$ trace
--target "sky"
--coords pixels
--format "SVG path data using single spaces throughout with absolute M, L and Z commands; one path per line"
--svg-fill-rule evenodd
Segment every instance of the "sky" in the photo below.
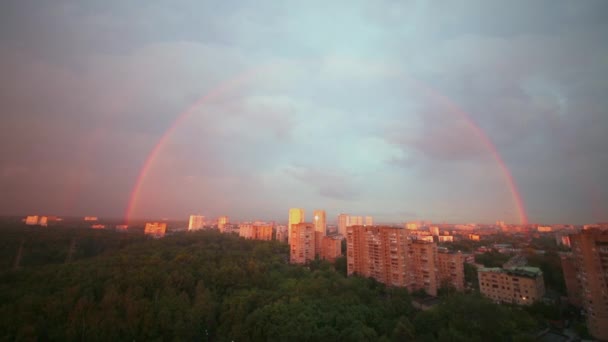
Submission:
M 233 220 L 286 220 L 289 207 L 303 207 L 310 220 L 313 209 L 325 209 L 331 222 L 338 213 L 374 216 L 376 222 L 399 222 L 425 219 L 435 222 L 521 222 L 515 194 L 520 195 L 529 223 L 587 223 L 608 220 L 608 21 L 607 1 L 392 1 L 239 1 L 7 0 L 0 17 L 0 215 L 88 215 L 123 218 L 131 204 L 130 217 L 184 219 L 193 212 L 212 218 L 226 214 Z

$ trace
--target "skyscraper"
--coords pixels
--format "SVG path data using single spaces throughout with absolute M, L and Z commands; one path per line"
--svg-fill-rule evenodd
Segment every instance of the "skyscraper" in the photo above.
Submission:
M 199 230 L 204 228 L 204 221 L 205 217 L 200 215 L 190 215 L 189 220 L 188 231 L 192 231 Z
M 288 239 L 292 238 L 291 237 L 291 231 L 294 225 L 297 224 L 304 222 L 304 209 L 298 208 L 292 208 L 289 210 L 288 231 Z
M 578 234 L 570 235 L 574 264 L 582 290 L 582 303 L 586 312 L 587 326 L 592 336 L 599 340 L 608 340 L 608 298 L 606 295 L 606 289 L 608 285 L 608 230 L 592 229 L 587 229 Z
M 349 218 L 348 214 L 339 214 L 338 217 L 338 233 L 342 235 L 344 237 L 346 237 L 347 232 L 347 228 L 349 225 Z

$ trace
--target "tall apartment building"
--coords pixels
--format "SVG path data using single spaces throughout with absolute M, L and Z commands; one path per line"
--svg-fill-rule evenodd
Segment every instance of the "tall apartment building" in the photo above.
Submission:
M 372 226 L 373 224 L 373 217 L 371 216 L 365 216 L 364 223 L 365 226 Z
M 322 235 L 326 235 L 327 224 L 326 223 L 326 212 L 323 210 L 314 210 L 313 215 L 313 222 L 315 226 L 315 230 L 324 234 Z
M 145 235 L 149 235 L 155 238 L 163 238 L 166 233 L 167 228 L 167 224 L 165 223 L 154 222 L 152 223 L 146 223 L 144 231 Z
M 542 271 L 538 268 L 532 267 L 516 267 L 507 269 L 499 268 L 482 268 L 478 268 L 478 277 L 480 292 L 485 296 L 497 302 L 510 303 L 520 305 L 529 305 L 537 301 L 541 300 L 545 293 L 545 289 Z
M 377 227 L 351 226 L 347 228 L 346 238 L 347 244 L 347 271 L 349 276 L 354 274 L 365 277 L 371 277 L 382 283 L 393 286 L 408 287 L 410 283 L 407 271 L 406 260 L 408 240 L 404 230 L 392 227 Z
M 447 283 L 459 291 L 464 291 L 465 284 L 464 269 L 464 255 L 459 251 L 455 253 L 444 248 L 439 248 L 437 255 L 437 264 L 440 288 Z
M 300 208 L 291 208 L 290 210 L 289 208 L 288 229 L 288 239 L 292 238 L 291 237 L 291 232 L 294 225 L 304 222 L 305 217 L 304 214 L 304 210 Z
M 592 336 L 599 340 L 608 340 L 608 238 L 608 230 L 589 228 L 577 234 L 570 235 L 570 240 L 574 260 L 573 265 L 576 271 L 578 279 L 580 283 L 582 305 L 586 312 L 588 330 Z
M 276 233 L 275 238 L 277 241 L 286 243 L 288 240 L 288 230 L 287 226 L 277 225 L 279 226 L 275 226 L 275 229 Z
M 347 228 L 349 225 L 349 218 L 348 214 L 339 214 L 338 217 L 338 233 L 342 235 L 344 237 L 346 237 Z
M 190 215 L 189 218 L 188 231 L 192 231 L 199 230 L 204 228 L 205 218 L 204 216 L 200 215 Z
M 437 247 L 435 243 L 419 239 L 408 240 L 407 269 L 410 284 L 408 288 L 412 291 L 423 289 L 428 294 L 436 297 L 439 286 L 437 263 Z
M 263 240 L 268 241 L 272 240 L 273 225 L 269 223 L 259 222 L 253 223 L 244 223 L 239 225 L 239 236 L 246 239 L 257 240 Z
M 438 253 L 436 243 L 419 239 L 406 229 L 393 227 L 382 227 L 352 226 L 347 229 L 347 269 L 349 275 L 355 274 L 367 277 L 372 277 L 382 283 L 392 286 L 407 287 L 409 291 L 423 290 L 429 294 L 435 296 L 442 281 L 448 281 L 461 291 L 464 287 L 464 258 L 462 254 L 446 252 Z
M 316 250 L 315 249 L 315 226 L 311 223 L 300 223 L 296 224 L 293 224 L 289 233 L 290 255 L 290 263 L 302 264 L 315 259 Z
M 229 217 L 227 216 L 219 216 L 217 220 L 217 226 L 219 231 L 223 233 L 225 230 L 226 225 L 229 223 Z

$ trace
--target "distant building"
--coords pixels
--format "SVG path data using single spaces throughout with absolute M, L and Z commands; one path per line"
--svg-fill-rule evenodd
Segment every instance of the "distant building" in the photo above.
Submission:
M 287 226 L 280 225 L 275 227 L 276 235 L 275 239 L 280 242 L 282 242 L 286 243 L 288 240 L 288 230 Z
M 373 226 L 373 217 L 371 216 L 365 216 L 365 220 L 364 225 L 367 226 Z
M 39 217 L 35 215 L 33 216 L 27 216 L 25 220 L 25 224 L 28 225 L 38 225 L 38 223 Z
M 346 235 L 347 228 L 349 225 L 349 218 L 348 214 L 339 214 L 338 217 L 338 234 L 342 235 L 344 238 Z
M 480 292 L 485 296 L 497 302 L 510 303 L 520 305 L 529 305 L 542 299 L 545 293 L 545 289 L 542 271 L 538 268 L 532 267 L 517 267 L 508 269 L 498 268 L 488 268 L 482 267 L 478 269 L 478 277 Z
M 452 242 L 454 241 L 454 237 L 450 235 L 439 235 L 438 238 L 438 242 Z
M 332 262 L 337 258 L 342 255 L 342 243 L 343 237 L 340 235 L 334 235 L 330 236 L 324 236 L 322 239 L 322 247 L 320 255 L 320 258 Z
M 351 216 L 349 217 L 348 226 L 363 226 L 363 217 L 361 216 Z
M 439 227 L 437 226 L 431 226 L 430 228 L 429 226 L 429 231 L 431 235 L 435 236 L 439 236 Z
M 220 216 L 217 221 L 217 226 L 219 231 L 223 233 L 225 230 L 226 225 L 229 223 L 229 217 L 227 216 Z
M 537 229 L 538 232 L 551 232 L 553 231 L 553 227 L 549 226 L 538 226 Z
M 84 216 L 84 221 L 98 221 L 98 218 L 93 216 L 86 216 L 85 218 Z
M 464 274 L 464 256 L 460 251 L 456 252 L 449 251 L 445 247 L 438 250 L 437 257 L 437 263 L 440 285 L 449 284 L 459 291 L 464 291 L 464 285 L 465 281 Z
M 188 231 L 194 231 L 199 230 L 204 228 L 205 222 L 205 216 L 199 215 L 190 215 L 189 218 Z
M 409 230 L 418 230 L 420 226 L 418 222 L 408 222 L 406 223 L 405 224 L 405 228 Z
M 570 235 L 570 240 L 572 247 L 573 263 L 577 276 L 580 282 L 581 298 L 575 298 L 575 301 L 580 299 L 586 312 L 587 326 L 589 331 L 592 336 L 599 340 L 608 341 L 608 297 L 607 293 L 608 283 L 608 230 L 593 228 L 589 228 L 577 234 Z M 571 282 L 574 288 L 578 287 Z
M 326 235 L 326 231 L 327 227 L 326 222 L 326 212 L 323 210 L 314 210 L 313 215 L 313 223 L 315 226 L 315 230 L 324 234 L 322 235 Z
M 268 241 L 272 240 L 273 229 L 273 225 L 269 223 L 257 222 L 253 223 L 245 223 L 239 225 L 239 236 L 246 239 L 259 240 L 263 240 Z
M 104 229 L 107 227 L 103 224 L 94 224 L 90 226 L 92 227 L 90 228 L 95 229 Z
M 303 264 L 315 259 L 316 250 L 315 249 L 315 228 L 313 223 L 298 223 L 293 225 L 289 233 L 290 255 L 290 263 Z
M 291 232 L 294 225 L 304 222 L 305 218 L 304 213 L 304 209 L 298 208 L 293 208 L 289 209 L 288 230 L 288 241 L 291 237 Z
M 469 234 L 468 237 L 469 240 L 476 241 L 480 241 L 480 235 L 476 234 Z
M 154 222 L 152 223 L 146 223 L 144 231 L 145 235 L 149 235 L 155 238 L 161 238 L 165 236 L 167 228 L 167 224 L 165 223 Z
M 408 239 L 407 235 L 403 229 L 392 227 L 373 227 L 351 226 L 347 228 L 347 271 L 348 275 L 357 275 L 365 277 L 371 277 L 382 283 L 392 286 L 407 287 L 410 285 L 410 280 L 406 264 Z

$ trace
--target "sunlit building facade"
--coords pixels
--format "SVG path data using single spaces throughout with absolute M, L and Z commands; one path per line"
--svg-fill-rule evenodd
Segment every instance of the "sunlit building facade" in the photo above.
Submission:
M 316 252 L 315 247 L 315 225 L 311 223 L 298 223 L 293 225 L 289 233 L 290 257 L 290 262 L 296 264 L 304 264 L 315 259 Z
M 487 268 L 483 267 L 478 269 L 478 276 L 479 286 L 481 294 L 496 302 L 508 303 L 520 305 L 530 305 L 542 299 L 545 293 L 545 289 L 542 271 L 538 268 L 534 267 L 517 267 L 505 269 L 503 268 Z
M 373 224 L 373 217 L 371 216 L 365 216 L 364 225 L 367 226 L 372 226 Z
M 38 223 L 39 217 L 36 215 L 32 215 L 34 216 L 27 216 L 25 220 L 25 224 L 28 225 L 37 225 Z
M 340 235 L 334 235 L 330 236 L 325 236 L 322 238 L 320 258 L 332 262 L 338 257 L 342 256 L 342 243 L 343 237 Z
M 167 229 L 167 224 L 165 223 L 153 222 L 149 223 L 146 223 L 144 231 L 145 234 L 151 236 L 155 238 L 161 238 L 165 236 Z
M 289 210 L 288 227 L 288 241 L 291 237 L 291 232 L 294 225 L 304 222 L 305 217 L 304 214 L 304 209 L 298 208 L 292 208 Z
M 239 225 L 239 236 L 246 239 L 257 240 L 263 240 L 268 241 L 272 240 L 273 230 L 273 225 L 269 223 L 257 222 L 253 223 L 244 223 Z
M 326 219 L 326 212 L 323 210 L 314 210 L 313 215 L 313 222 L 315 226 L 315 230 L 319 232 L 322 232 L 324 236 L 326 233 L 327 226 Z
M 349 215 L 347 214 L 339 214 L 338 217 L 338 233 L 344 237 L 346 237 L 347 229 L 347 228 L 349 225 Z
M 437 254 L 437 264 L 440 287 L 444 287 L 444 285 L 449 285 L 460 291 L 464 291 L 465 286 L 464 269 L 464 255 L 459 251 L 450 251 L 444 248 L 439 248 Z
M 205 217 L 201 215 L 190 215 L 189 218 L 188 231 L 194 231 L 199 230 L 204 228 L 205 222 Z
M 223 233 L 225 230 L 226 225 L 229 223 L 229 217 L 227 216 L 219 216 L 217 220 L 217 226 L 219 231 Z
M 412 291 L 423 290 L 429 295 L 436 296 L 439 287 L 438 277 L 439 277 L 437 265 L 437 247 L 435 243 L 419 239 L 410 239 L 408 243 L 407 257 L 406 261 L 409 280 L 408 288 Z

